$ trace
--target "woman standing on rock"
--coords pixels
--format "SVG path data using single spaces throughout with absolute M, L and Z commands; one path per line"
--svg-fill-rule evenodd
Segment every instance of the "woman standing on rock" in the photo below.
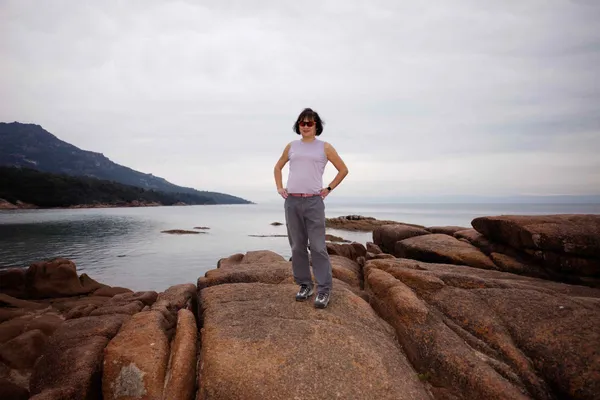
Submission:
M 302 136 L 300 140 L 293 141 L 286 146 L 274 169 L 275 181 L 278 193 L 285 199 L 285 215 L 289 241 L 292 251 L 292 267 L 295 282 L 301 286 L 295 297 L 297 301 L 307 300 L 313 293 L 313 284 L 311 276 L 307 246 L 309 242 L 313 269 L 318 288 L 314 306 L 318 308 L 326 308 L 331 297 L 332 283 L 332 270 L 325 242 L 325 209 L 324 198 L 341 183 L 348 173 L 348 169 L 332 145 L 316 138 L 323 133 L 323 122 L 317 113 L 310 108 L 306 108 L 299 115 L 293 127 L 295 133 Z M 323 188 L 323 173 L 328 160 L 339 171 L 334 179 L 327 187 Z M 286 189 L 282 183 L 282 170 L 288 161 L 290 162 L 288 179 Z

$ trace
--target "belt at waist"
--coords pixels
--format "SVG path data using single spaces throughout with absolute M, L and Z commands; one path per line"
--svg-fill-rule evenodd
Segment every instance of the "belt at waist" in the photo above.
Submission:
M 320 196 L 320 194 L 316 194 L 300 193 L 287 193 L 290 195 L 296 197 L 307 197 Z

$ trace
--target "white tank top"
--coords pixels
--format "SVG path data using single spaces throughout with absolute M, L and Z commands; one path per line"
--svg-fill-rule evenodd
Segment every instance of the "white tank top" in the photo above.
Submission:
M 287 184 L 287 191 L 290 193 L 295 193 L 318 194 L 323 187 L 323 175 L 327 160 L 324 147 L 326 142 L 316 139 L 311 142 L 304 142 L 297 140 L 292 142 L 288 153 L 289 159 L 289 172 Z

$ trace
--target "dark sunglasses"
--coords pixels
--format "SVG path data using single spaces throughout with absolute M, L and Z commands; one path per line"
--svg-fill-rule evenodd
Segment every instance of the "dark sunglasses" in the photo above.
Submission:
M 313 121 L 299 121 L 298 124 L 303 127 L 306 126 L 311 127 L 315 125 L 315 122 Z

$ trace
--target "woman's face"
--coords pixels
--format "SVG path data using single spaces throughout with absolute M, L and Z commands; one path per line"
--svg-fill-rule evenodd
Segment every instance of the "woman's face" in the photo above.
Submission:
M 302 119 L 304 120 L 299 121 L 299 127 L 301 134 L 303 138 L 310 138 L 316 136 L 316 124 L 314 120 L 307 118 Z

